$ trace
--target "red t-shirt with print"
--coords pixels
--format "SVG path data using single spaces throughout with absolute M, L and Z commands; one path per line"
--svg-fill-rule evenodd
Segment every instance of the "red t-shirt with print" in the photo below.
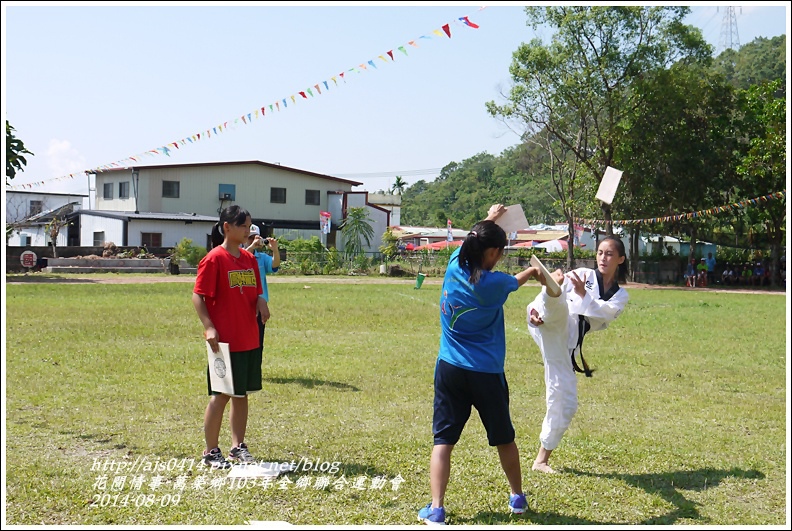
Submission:
M 230 352 L 237 352 L 255 349 L 259 346 L 258 331 L 256 320 L 257 297 L 262 293 L 260 275 L 257 262 L 254 256 L 244 249 L 240 249 L 240 257 L 234 257 L 223 246 L 216 246 L 199 262 L 194 292 L 203 296 L 211 319 L 218 333 L 220 342 L 228 343 Z

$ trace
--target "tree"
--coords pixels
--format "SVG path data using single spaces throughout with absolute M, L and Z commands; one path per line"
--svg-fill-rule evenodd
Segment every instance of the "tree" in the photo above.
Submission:
M 786 123 L 786 98 L 775 96 L 780 93 L 781 79 L 771 82 L 753 86 L 740 94 L 739 107 L 741 112 L 740 129 L 743 142 L 737 172 L 740 178 L 734 190 L 746 199 L 763 196 L 786 189 Z M 765 235 L 771 248 L 772 266 L 772 284 L 776 286 L 780 277 L 780 258 L 785 237 L 786 219 L 786 200 L 769 202 L 751 209 L 746 214 L 752 216 L 754 225 L 759 225 L 760 229 Z
M 741 47 L 738 51 L 727 49 L 715 58 L 712 68 L 717 72 L 723 74 L 732 85 L 739 89 L 747 89 L 751 86 L 778 79 L 786 81 L 786 34 L 769 38 L 759 37 Z M 781 92 L 785 91 L 785 82 L 778 87 Z
M 49 236 L 53 251 L 53 257 L 58 259 L 57 250 L 57 239 L 61 229 L 69 225 L 69 221 L 64 218 L 59 218 L 56 214 L 45 226 L 45 230 Z
M 24 171 L 23 167 L 28 164 L 24 154 L 35 155 L 26 149 L 22 140 L 15 137 L 14 132 L 15 130 L 6 119 L 6 185 L 8 185 L 8 181 L 14 179 L 17 172 Z
M 733 122 L 734 106 L 733 89 L 724 77 L 701 65 L 678 63 L 667 69 L 653 72 L 633 81 L 630 90 L 634 99 L 642 102 L 641 106 L 625 116 L 621 125 L 625 132 L 614 156 L 617 166 L 631 176 L 641 176 L 623 182 L 613 204 L 629 219 L 654 218 L 701 210 L 729 202 L 725 193 L 734 179 L 734 153 L 737 148 Z M 712 219 L 693 218 L 676 221 L 666 228 L 673 234 L 686 234 L 693 240 L 710 230 L 714 223 Z
M 407 185 L 407 183 L 403 180 L 401 176 L 396 176 L 395 181 L 391 189 L 392 193 L 397 193 L 400 197 Z
M 344 253 L 348 258 L 352 258 L 364 252 L 364 241 L 366 248 L 370 246 L 374 233 L 368 211 L 366 207 L 350 207 L 347 212 L 347 216 L 339 226 L 340 227 L 344 243 Z
M 529 134 L 545 129 L 558 141 L 558 145 L 571 150 L 587 174 L 599 184 L 607 166 L 612 166 L 616 150 L 625 132 L 621 127 L 624 117 L 640 105 L 639 101 L 632 100 L 628 89 L 632 81 L 651 72 L 665 68 L 678 61 L 709 61 L 712 49 L 699 30 L 681 23 L 690 10 L 686 7 L 638 7 L 634 6 L 600 7 L 563 6 L 559 7 L 527 7 L 528 25 L 535 29 L 543 25 L 557 30 L 548 45 L 537 39 L 521 45 L 514 54 L 510 72 L 514 82 L 505 105 L 496 105 L 492 100 L 485 105 L 492 116 L 515 121 Z M 601 206 L 608 233 L 612 233 L 611 207 L 603 202 Z

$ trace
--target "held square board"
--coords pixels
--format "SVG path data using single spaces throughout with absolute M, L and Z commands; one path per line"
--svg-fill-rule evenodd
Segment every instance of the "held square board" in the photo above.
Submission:
M 531 265 L 538 268 L 542 274 L 544 276 L 548 293 L 553 296 L 557 296 L 561 291 L 560 286 L 550 274 L 550 273 L 538 258 L 534 255 L 532 255 L 530 261 Z

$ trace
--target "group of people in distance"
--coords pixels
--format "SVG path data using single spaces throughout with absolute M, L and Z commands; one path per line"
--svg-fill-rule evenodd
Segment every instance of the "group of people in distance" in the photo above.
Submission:
M 751 286 L 758 287 L 771 285 L 771 271 L 769 267 L 766 267 L 760 262 L 753 263 L 747 262 L 741 265 L 727 263 L 721 276 L 721 281 L 723 285 L 732 286 Z
M 506 349 L 503 306 L 509 295 L 532 278 L 544 287 L 527 308 L 527 323 L 530 333 L 540 350 L 544 363 L 546 391 L 546 412 L 539 437 L 540 445 L 532 469 L 553 474 L 549 461 L 551 453 L 557 448 L 577 409 L 577 372 L 592 373 L 582 356 L 582 343 L 586 332 L 604 330 L 622 312 L 628 301 L 628 293 L 618 283 L 625 280 L 626 262 L 624 243 L 618 238 L 609 235 L 597 244 L 597 269 L 579 268 L 565 274 L 559 269 L 550 274 L 561 290 L 548 290 L 548 280 L 538 268 L 530 267 L 514 275 L 493 270 L 504 255 L 508 237 L 496 221 L 507 209 L 497 203 L 489 209 L 487 218 L 474 226 L 460 247 L 451 255 L 442 286 L 440 304 L 441 336 L 434 376 L 433 448 L 430 460 L 430 479 L 431 501 L 417 513 L 419 520 L 429 524 L 446 524 L 444 501 L 450 474 L 452 452 L 471 413 L 472 406 L 476 408 L 486 431 L 489 445 L 496 447 L 509 486 L 508 509 L 515 514 L 523 514 L 529 505 L 523 488 L 520 460 L 509 409 L 509 391 L 504 369 Z M 576 354 L 581 358 L 582 370 L 575 361 Z
M 508 508 L 514 515 L 527 511 L 528 501 L 523 487 L 520 459 L 509 408 L 509 390 L 504 370 L 506 350 L 504 307 L 509 295 L 532 278 L 544 286 L 527 308 L 527 327 L 544 360 L 546 410 L 539 437 L 540 445 L 532 466 L 533 470 L 553 474 L 549 462 L 578 408 L 576 372 L 593 374 L 582 356 L 583 337 L 589 332 L 603 330 L 623 312 L 629 296 L 619 282 L 624 282 L 626 271 L 625 245 L 619 238 L 610 235 L 598 242 L 596 254 L 597 269 L 579 268 L 564 274 L 559 268 L 549 275 L 561 289 L 548 289 L 554 284 L 535 266 L 512 275 L 494 270 L 508 242 L 505 232 L 496 222 L 508 209 L 498 203 L 490 207 L 487 218 L 475 224 L 460 247 L 450 256 L 441 291 L 439 349 L 434 370 L 434 393 L 432 427 L 434 442 L 429 465 L 431 501 L 417 513 L 420 521 L 432 524 L 446 524 L 444 501 L 450 475 L 452 452 L 475 406 L 485 428 L 489 445 L 496 447 L 509 487 Z M 204 338 L 216 353 L 220 342 L 229 344 L 234 395 L 213 392 L 207 366 L 210 399 L 204 414 L 205 447 L 201 463 L 212 468 L 228 468 L 233 463 L 255 463 L 245 441 L 249 394 L 262 389 L 262 350 L 265 324 L 270 317 L 266 276 L 277 271 L 280 262 L 276 239 L 261 237 L 248 211 L 234 205 L 224 209 L 212 231 L 212 248 L 199 264 L 192 301 L 204 329 Z M 231 449 L 226 458 L 218 444 L 225 407 L 230 402 Z M 272 257 L 261 251 L 266 247 L 272 251 Z

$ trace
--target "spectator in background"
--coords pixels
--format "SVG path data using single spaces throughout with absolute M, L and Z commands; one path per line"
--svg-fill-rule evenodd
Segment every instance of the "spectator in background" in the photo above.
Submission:
M 696 265 L 694 257 L 690 257 L 690 260 L 687 266 L 687 269 L 684 277 L 686 280 L 686 287 L 696 287 Z
M 771 285 L 772 275 L 772 267 L 770 266 L 766 266 L 768 267 L 764 267 L 764 273 L 762 279 L 762 285 L 765 286 L 769 286 Z
M 715 271 L 716 261 L 711 252 L 709 252 L 707 257 L 705 261 L 707 269 L 707 285 L 715 285 Z
M 702 287 L 706 287 L 707 283 L 707 270 L 706 259 L 702 257 L 700 262 L 697 267 L 697 284 Z
M 761 262 L 756 262 L 753 272 L 752 281 L 752 285 L 757 286 L 761 286 L 764 275 L 764 268 Z
M 732 285 L 732 269 L 731 264 L 727 263 L 721 277 L 721 283 L 724 285 Z
M 254 255 L 258 264 L 261 279 L 262 289 L 261 297 L 269 304 L 269 296 L 267 282 L 267 275 L 271 275 L 278 272 L 280 261 L 280 254 L 276 238 L 266 238 L 262 237 L 259 227 L 251 223 L 249 235 L 246 242 L 248 246 L 242 247 Z M 258 356 L 261 356 L 263 362 L 263 340 L 265 332 L 265 325 L 258 314 L 257 318 L 259 338 Z M 272 257 L 263 250 L 268 248 L 272 253 Z
M 752 281 L 753 273 L 751 268 L 750 263 L 745 263 L 743 266 L 740 278 L 740 284 L 746 286 L 750 286 Z

